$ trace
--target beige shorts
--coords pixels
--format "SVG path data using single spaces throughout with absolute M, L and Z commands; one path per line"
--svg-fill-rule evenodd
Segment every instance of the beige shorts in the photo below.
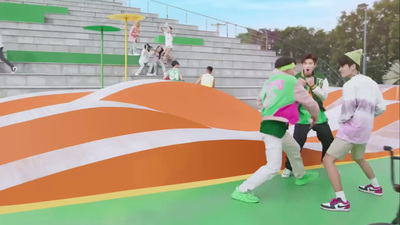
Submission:
M 327 153 L 340 160 L 343 160 L 350 151 L 351 151 L 351 155 L 352 159 L 356 160 L 361 159 L 363 158 L 366 148 L 366 144 L 355 144 L 339 138 L 335 138 L 334 140 L 327 151 Z

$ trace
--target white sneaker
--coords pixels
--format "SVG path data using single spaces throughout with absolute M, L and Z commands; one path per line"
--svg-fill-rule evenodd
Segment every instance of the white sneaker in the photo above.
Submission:
M 137 53 L 132 54 L 135 56 L 139 56 L 141 54 Z
M 11 73 L 16 73 L 17 69 L 16 65 L 15 67 L 14 65 L 11 69 Z
M 145 74 L 148 76 L 154 76 L 154 74 L 150 73 Z
M 135 76 L 138 76 L 139 74 L 140 73 L 135 73 Z
M 281 175 L 282 178 L 289 178 L 291 176 L 292 172 L 292 171 L 286 168 L 285 168 Z

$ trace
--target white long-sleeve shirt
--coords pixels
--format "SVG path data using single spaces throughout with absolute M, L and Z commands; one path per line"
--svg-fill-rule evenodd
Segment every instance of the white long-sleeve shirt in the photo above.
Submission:
M 144 48 L 143 47 L 140 58 L 139 59 L 139 63 L 148 63 L 149 61 L 150 56 L 150 52 Z
M 328 97 L 329 89 L 329 83 L 326 77 L 322 82 L 322 87 L 318 86 L 313 90 L 312 91 L 314 94 L 318 96 L 321 100 L 322 101 L 323 101 Z
M 376 82 L 364 75 L 360 74 L 355 76 L 344 85 L 342 91 L 342 104 L 341 113 L 339 117 L 339 129 L 336 137 L 343 139 L 352 143 L 359 144 L 367 143 L 373 130 L 374 118 L 375 117 L 383 113 L 386 109 L 382 94 Z

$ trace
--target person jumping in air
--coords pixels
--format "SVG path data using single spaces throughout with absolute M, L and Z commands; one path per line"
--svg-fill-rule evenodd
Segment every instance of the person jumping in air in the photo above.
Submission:
M 370 184 L 358 187 L 358 191 L 378 196 L 383 196 L 382 188 L 379 184 L 371 167 L 364 157 L 367 143 L 373 130 L 374 118 L 383 113 L 386 109 L 382 94 L 376 82 L 364 75 L 360 74 L 359 70 L 362 52 L 362 48 L 345 54 L 339 59 L 340 71 L 341 76 L 350 78 L 350 80 L 344 84 L 342 91 L 342 104 L 341 113 L 339 117 L 339 128 L 335 139 L 332 143 L 323 159 L 323 164 L 325 168 L 336 195 L 336 197 L 329 202 L 320 204 L 321 209 L 332 211 L 350 211 L 350 204 L 346 197 L 341 184 L 341 178 L 335 163 L 338 160 L 343 160 L 348 153 L 351 152 L 351 157 L 361 168 L 370 181 Z
M 235 189 L 231 196 L 233 199 L 248 203 L 256 203 L 260 201 L 251 191 L 265 182 L 271 179 L 280 171 L 282 163 L 282 148 L 286 153 L 291 162 L 296 180 L 295 185 L 304 185 L 318 177 L 318 172 L 305 172 L 304 166 L 300 153 L 300 147 L 288 131 L 288 124 L 295 124 L 299 119 L 299 114 L 297 108 L 297 103 L 301 104 L 310 112 L 312 121 L 311 126 L 315 125 L 318 119 L 319 109 L 318 105 L 295 77 L 295 60 L 290 57 L 282 57 L 275 61 L 275 69 L 272 76 L 265 83 L 257 100 L 257 104 L 261 110 L 262 120 L 260 130 L 265 146 L 265 152 L 268 163 L 260 168 L 248 179 Z
M 172 61 L 176 59 L 170 55 L 171 50 L 172 52 L 173 46 L 173 42 L 172 27 L 168 25 L 168 24 L 166 21 L 165 28 L 161 27 L 160 26 L 160 30 L 164 33 L 165 39 L 165 46 L 163 56 L 163 62 L 166 63 L 170 60 Z

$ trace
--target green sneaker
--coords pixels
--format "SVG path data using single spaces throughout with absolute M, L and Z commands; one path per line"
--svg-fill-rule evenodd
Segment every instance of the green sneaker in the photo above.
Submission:
M 309 171 L 311 172 L 306 172 L 306 174 L 301 178 L 296 179 L 295 184 L 301 186 L 305 185 L 305 184 L 310 182 L 314 180 L 318 177 L 319 173 L 320 172 L 313 172 Z
M 248 203 L 258 203 L 259 201 L 259 199 L 252 193 L 244 193 L 238 190 L 238 186 L 232 194 L 231 197 L 236 200 Z

